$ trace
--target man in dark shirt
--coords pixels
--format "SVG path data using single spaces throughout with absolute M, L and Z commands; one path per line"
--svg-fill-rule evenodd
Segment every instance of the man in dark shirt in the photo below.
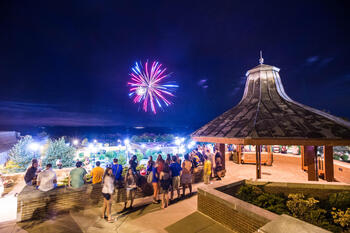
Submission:
M 33 159 L 32 162 L 32 166 L 28 168 L 24 177 L 24 179 L 27 185 L 32 185 L 32 181 L 34 178 L 36 174 L 38 165 L 38 161 L 35 159 Z
M 179 199 L 180 195 L 180 176 L 182 168 L 181 167 L 179 163 L 177 163 L 177 158 L 176 156 L 172 156 L 172 162 L 169 167 L 170 167 L 171 172 L 172 176 L 172 184 L 171 195 L 171 199 L 172 201 L 174 196 L 174 192 L 176 189 L 178 196 Z
M 116 159 L 113 159 L 112 171 L 116 181 L 119 181 L 123 178 L 121 177 L 122 175 L 123 168 L 121 164 L 118 164 L 118 159 L 114 158 Z

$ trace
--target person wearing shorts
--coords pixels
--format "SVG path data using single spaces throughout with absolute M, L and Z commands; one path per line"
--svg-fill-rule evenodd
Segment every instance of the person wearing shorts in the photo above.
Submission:
M 190 196 L 192 193 L 192 174 L 191 170 L 192 166 L 192 163 L 189 159 L 189 155 L 187 153 L 184 157 L 185 159 L 183 163 L 182 164 L 181 184 L 183 188 L 183 196 L 184 198 L 185 194 L 186 187 L 188 187 L 190 192 Z
M 111 198 L 113 193 L 114 193 L 114 178 L 112 169 L 109 166 L 107 169 L 106 167 L 105 173 L 103 179 L 103 183 L 102 194 L 104 198 L 104 203 L 102 209 L 102 218 L 104 219 L 106 216 L 106 210 L 107 212 L 107 216 L 108 222 L 114 222 L 114 221 L 111 217 L 111 210 L 112 202 Z
M 169 204 L 169 191 L 171 183 L 171 172 L 168 163 L 165 163 L 163 167 L 163 169 L 160 173 L 159 177 L 160 185 L 160 190 L 162 198 L 161 201 L 161 207 L 162 209 L 166 208 Z
M 136 189 L 136 176 L 133 172 L 132 168 L 129 168 L 127 172 L 127 176 L 126 174 L 125 178 L 126 192 L 127 190 L 126 196 L 124 208 L 125 210 L 127 205 L 128 200 L 129 198 L 131 202 L 129 208 L 133 208 L 133 202 L 135 197 Z
M 180 196 L 180 174 L 182 170 L 181 166 L 180 165 L 177 161 L 177 157 L 176 156 L 172 156 L 172 163 L 170 164 L 170 168 L 172 175 L 172 179 L 171 196 L 171 200 L 173 200 L 174 195 L 174 191 L 176 190 L 178 195 L 177 196 L 178 199 Z

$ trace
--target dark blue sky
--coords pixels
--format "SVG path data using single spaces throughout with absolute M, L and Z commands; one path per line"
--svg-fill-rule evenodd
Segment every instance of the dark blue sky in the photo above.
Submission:
M 14 1 L 6 0 L 0 2 L 0 78 L 0 120 L 2 125 L 89 125 L 200 126 L 238 103 L 242 97 L 246 71 L 258 64 L 258 50 L 263 49 L 265 63 L 281 68 L 280 74 L 287 94 L 296 101 L 331 113 L 338 116 L 350 118 L 350 25 L 349 6 L 345 1 L 222 1 L 38 1 Z M 174 100 L 174 105 L 155 115 L 139 111 L 129 98 L 127 83 L 131 66 L 136 60 L 160 60 L 173 73 L 173 77 L 180 86 Z

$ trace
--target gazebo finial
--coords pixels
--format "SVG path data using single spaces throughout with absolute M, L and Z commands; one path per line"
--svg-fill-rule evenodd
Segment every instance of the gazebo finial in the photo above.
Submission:
M 260 49 L 260 56 L 259 63 L 262 64 L 264 63 L 264 60 L 262 56 L 262 52 Z

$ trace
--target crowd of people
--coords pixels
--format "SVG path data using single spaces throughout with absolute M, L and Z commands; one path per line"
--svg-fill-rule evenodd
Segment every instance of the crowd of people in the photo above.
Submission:
M 146 170 L 147 182 L 153 185 L 153 203 L 157 203 L 161 202 L 161 208 L 167 208 L 171 200 L 174 200 L 176 194 L 178 199 L 185 197 L 187 187 L 191 196 L 192 193 L 193 174 L 197 172 L 199 166 L 203 166 L 203 178 L 205 184 L 209 184 L 211 179 L 215 176 L 219 179 L 225 174 L 222 163 L 222 155 L 217 149 L 209 146 L 199 146 L 190 153 L 185 155 L 183 162 L 178 155 L 171 156 L 169 153 L 164 161 L 160 153 L 155 162 L 151 155 L 148 160 Z M 128 169 L 123 178 L 123 166 L 118 163 L 118 159 L 114 159 L 112 164 L 108 165 L 105 169 L 101 167 L 99 161 L 96 162 L 96 166 L 90 172 L 92 184 L 102 184 L 102 195 L 104 200 L 103 204 L 101 217 L 105 219 L 109 222 L 113 222 L 111 216 L 112 196 L 116 189 L 125 188 L 126 194 L 124 209 L 127 209 L 127 205 L 130 199 L 130 204 L 129 208 L 133 208 L 133 204 L 141 174 L 137 169 L 138 164 L 137 157 L 135 155 L 130 158 Z M 27 170 L 24 179 L 27 185 L 35 186 L 40 190 L 46 192 L 54 189 L 57 185 L 57 177 L 55 172 L 52 168 L 52 164 L 47 164 L 45 169 L 41 171 L 38 167 L 38 161 L 34 158 L 31 165 Z M 76 167 L 70 171 L 68 181 L 68 186 L 72 188 L 81 188 L 87 181 L 87 172 L 81 161 L 76 161 Z

